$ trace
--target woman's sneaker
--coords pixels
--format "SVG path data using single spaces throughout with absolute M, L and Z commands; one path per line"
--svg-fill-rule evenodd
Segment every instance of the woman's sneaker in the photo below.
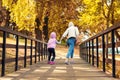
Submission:
M 65 62 L 66 66 L 67 65 L 71 64 L 69 62 Z

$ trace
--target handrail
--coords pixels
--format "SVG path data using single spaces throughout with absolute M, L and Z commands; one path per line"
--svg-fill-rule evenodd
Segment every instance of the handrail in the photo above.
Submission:
M 16 31 L 11 30 L 5 27 L 0 27 L 0 31 L 2 35 L 3 33 L 2 37 L 3 41 L 4 42 L 0 43 L 0 47 L 2 50 L 2 58 L 0 59 L 1 69 L 1 76 L 4 76 L 6 71 L 6 64 L 11 62 L 15 62 L 14 69 L 15 67 L 15 71 L 17 71 L 19 67 L 19 66 L 18 62 L 22 60 L 24 61 L 24 65 L 23 63 L 24 68 L 28 65 L 27 60 L 28 58 L 30 61 L 30 63 L 28 64 L 32 65 L 34 60 L 34 63 L 40 62 L 42 60 L 46 59 L 48 54 L 47 53 L 47 43 L 41 41 L 36 39 L 29 36 L 24 35 Z M 16 43 L 14 44 L 6 43 L 7 35 L 7 34 L 11 34 L 16 36 Z M 6 51 L 7 48 L 14 49 L 15 49 L 15 58 L 6 58 L 6 55 L 7 51 L 6 53 L 7 49 Z M 24 44 L 20 45 L 19 42 L 19 37 L 22 37 L 24 40 Z M 24 51 L 23 56 L 19 56 L 18 53 L 19 55 L 19 49 L 23 49 Z M 28 45 L 28 41 L 27 43 L 28 39 L 30 41 L 30 45 Z M 28 48 L 29 50 L 31 51 L 27 52 Z M 34 41 L 35 45 L 33 43 Z M 30 55 L 27 55 L 28 54 Z
M 117 25 L 112 26 L 109 28 L 95 35 L 84 41 L 79 45 L 80 47 L 80 57 L 81 57 L 88 62 L 94 66 L 100 67 L 100 65 L 105 73 L 107 71 L 106 68 L 108 65 L 109 64 L 113 65 L 112 66 L 111 69 L 112 67 L 112 76 L 114 77 L 118 76 L 115 74 L 117 74 L 118 66 L 117 68 L 118 64 L 118 61 L 120 64 L 120 62 L 118 59 L 117 61 L 116 54 L 116 50 L 119 46 L 120 48 L 120 42 L 116 41 L 114 40 L 116 40 L 115 33 L 116 30 L 120 29 L 120 24 L 115 24 Z M 106 39 L 106 35 L 109 35 L 109 41 L 108 39 L 109 43 L 107 44 L 106 45 L 107 40 Z M 108 49 L 109 51 L 109 48 L 111 51 L 110 55 Z

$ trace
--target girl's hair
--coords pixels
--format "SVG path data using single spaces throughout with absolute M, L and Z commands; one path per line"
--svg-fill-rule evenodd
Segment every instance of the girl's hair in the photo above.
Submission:
M 50 37 L 51 38 L 56 38 L 56 33 L 55 32 L 51 32 Z

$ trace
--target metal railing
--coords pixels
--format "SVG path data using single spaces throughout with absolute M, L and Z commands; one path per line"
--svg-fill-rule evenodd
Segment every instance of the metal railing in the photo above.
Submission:
M 0 32 L 2 40 L 0 44 L 1 54 L 0 52 L 1 56 L 0 58 L 1 72 L 1 76 L 4 76 L 7 68 L 9 68 L 8 66 L 6 69 L 6 65 L 9 63 L 15 62 L 14 63 L 14 65 L 12 65 L 12 69 L 13 67 L 15 72 L 16 71 L 23 66 L 24 69 L 27 65 L 33 65 L 31 64 L 39 62 L 47 58 L 47 44 L 43 42 L 41 42 L 41 41 L 28 36 L 26 36 L 18 32 L 2 27 L 0 27 Z M 10 43 L 7 42 L 7 37 L 8 33 L 10 36 L 10 34 L 15 36 L 15 43 L 13 44 L 12 42 Z M 14 57 L 8 58 L 6 57 L 8 52 L 7 49 L 13 50 L 13 48 L 15 52 L 11 54 L 14 55 Z M 24 40 L 21 45 L 20 43 L 20 39 L 21 37 L 23 41 Z M 21 63 L 22 65 L 20 66 L 20 60 L 21 61 L 24 63 Z M 22 54 L 19 53 L 22 52 Z M 37 42 L 37 46 L 36 44 Z
M 105 73 L 107 71 L 111 72 L 112 76 L 115 77 L 117 76 L 120 71 L 119 68 L 120 66 L 120 57 L 118 57 L 120 54 L 120 43 L 118 39 L 117 41 L 118 37 L 117 38 L 116 34 L 117 36 L 116 31 L 119 35 L 120 33 L 120 24 L 116 24 L 118 25 L 115 25 L 111 27 L 106 30 L 105 30 L 98 34 L 86 40 L 79 45 L 80 47 L 80 57 L 81 57 L 89 63 L 94 66 L 96 66 L 102 68 L 102 69 Z M 119 69 L 119 72 L 116 71 L 118 71 Z M 108 45 L 107 43 L 108 41 Z M 109 38 L 106 38 L 107 37 Z

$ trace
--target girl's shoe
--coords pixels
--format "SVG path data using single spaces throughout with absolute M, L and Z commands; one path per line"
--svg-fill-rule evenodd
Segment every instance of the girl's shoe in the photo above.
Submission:
M 52 65 L 56 63 L 53 61 L 50 62 L 51 66 Z

